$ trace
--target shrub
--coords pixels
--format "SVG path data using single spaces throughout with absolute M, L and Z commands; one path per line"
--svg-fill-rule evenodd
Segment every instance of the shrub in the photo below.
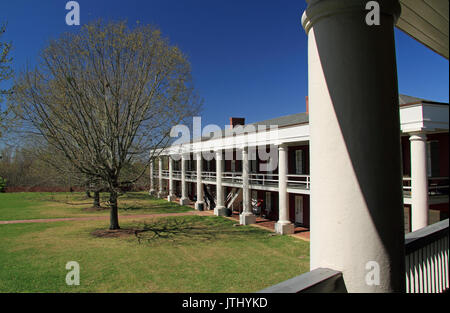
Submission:
M 6 179 L 5 179 L 1 177 L 0 178 L 0 192 L 5 192 L 6 186 L 6 181 L 7 183 Z

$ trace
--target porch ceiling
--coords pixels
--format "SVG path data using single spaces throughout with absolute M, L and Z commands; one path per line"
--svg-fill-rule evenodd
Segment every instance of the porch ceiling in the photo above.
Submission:
M 403 31 L 415 39 L 429 48 L 447 59 L 449 58 L 449 0 L 400 0 L 402 12 L 396 26 Z

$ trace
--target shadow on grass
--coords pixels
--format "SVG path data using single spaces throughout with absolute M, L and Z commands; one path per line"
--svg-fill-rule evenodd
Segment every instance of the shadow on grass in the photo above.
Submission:
M 147 194 L 143 193 L 133 192 L 129 192 L 119 195 L 119 199 L 126 199 L 143 200 L 156 200 L 159 198 L 156 198 Z
M 120 206 L 119 208 L 120 210 L 129 211 L 148 210 L 152 210 L 164 212 L 171 212 L 174 210 L 180 210 L 186 211 L 193 210 L 193 209 L 187 206 L 181 206 L 177 204 L 165 201 L 153 201 L 152 203 L 147 206 L 139 203 L 134 203 L 127 206 Z
M 253 235 L 260 236 L 263 231 L 252 227 L 243 228 L 234 226 L 227 223 L 208 223 L 203 220 L 180 218 L 162 218 L 157 220 L 153 220 L 148 222 L 139 223 L 134 232 L 136 238 L 140 244 L 143 243 L 153 244 L 167 242 L 178 244 L 186 243 L 194 243 L 204 241 L 210 242 L 223 239 L 232 240 L 242 239 L 243 236 L 248 237 Z

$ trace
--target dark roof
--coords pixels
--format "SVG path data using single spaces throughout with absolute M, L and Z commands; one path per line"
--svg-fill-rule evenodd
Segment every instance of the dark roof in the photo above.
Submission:
M 301 124 L 309 122 L 309 115 L 306 113 L 298 113 L 279 117 L 249 124 L 245 124 L 244 127 L 251 125 L 258 126 L 266 126 L 269 131 L 271 125 L 275 125 L 279 127 L 285 127 L 285 126 Z M 415 97 L 410 96 L 402 94 L 399 94 L 399 105 L 401 106 L 410 104 L 421 103 L 429 103 L 434 104 L 449 105 L 448 103 L 438 102 Z M 238 134 L 245 132 L 249 133 L 253 131 L 240 127 L 234 130 L 228 129 L 222 129 L 220 132 L 224 137 L 226 137 Z M 202 141 L 210 139 L 212 137 L 202 137 Z M 220 133 L 218 132 L 217 130 L 216 134 Z
M 412 104 L 419 103 L 428 103 L 435 104 L 448 105 L 448 103 L 433 101 L 421 98 L 415 97 L 410 96 L 402 94 L 399 94 L 399 104 L 402 105 Z
M 236 125 L 233 129 L 229 128 L 223 129 L 221 131 L 213 132 L 216 136 L 222 135 L 223 137 L 227 137 L 244 133 L 251 133 L 256 131 L 260 131 L 269 130 L 271 126 L 281 127 L 305 123 L 308 123 L 309 117 L 307 113 L 297 113 L 293 114 L 262 121 L 243 125 L 242 127 Z M 202 141 L 210 139 L 211 137 L 202 136 Z
M 264 125 L 270 127 L 270 125 L 276 125 L 280 127 L 291 125 L 300 124 L 309 122 L 309 115 L 306 113 L 295 113 L 297 114 L 293 114 L 279 117 L 263 121 L 257 122 L 250 124 L 251 125 Z

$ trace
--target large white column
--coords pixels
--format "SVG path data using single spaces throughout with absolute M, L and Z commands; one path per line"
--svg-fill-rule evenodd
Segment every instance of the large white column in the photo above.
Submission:
M 240 215 L 240 224 L 245 225 L 252 224 L 256 222 L 256 216 L 252 212 L 251 208 L 251 204 L 249 184 L 249 166 L 248 151 L 248 147 L 244 147 L 242 150 L 242 178 L 243 200 L 243 211 Z
M 279 220 L 275 225 L 275 229 L 276 233 L 283 234 L 290 234 L 294 233 L 294 225 L 290 222 L 289 217 L 289 206 L 287 188 L 288 161 L 288 146 L 281 144 L 278 149 L 279 153 L 278 178 L 279 194 Z
M 223 157 L 223 151 L 221 150 L 217 150 L 215 155 L 216 161 L 216 187 L 217 201 L 216 206 L 214 210 L 214 214 L 218 216 L 222 216 L 226 215 L 226 209 L 224 203 L 224 190 L 222 184 L 222 179 L 224 162 Z
M 399 1 L 378 1 L 381 8 L 380 25 L 368 26 L 365 21 L 369 11 L 365 9 L 367 0 L 310 0 L 301 22 L 308 35 L 308 81 L 310 144 L 311 199 L 310 208 L 310 269 L 322 267 L 341 271 L 348 292 L 389 292 L 405 290 L 405 267 L 402 180 L 400 150 L 400 126 L 394 33 L 394 25 L 400 13 Z
M 427 138 L 426 134 L 420 133 L 410 135 L 411 159 L 411 230 L 414 231 L 427 226 L 428 224 L 428 188 L 427 165 L 427 157 L 426 153 L 427 149 Z
M 202 177 L 202 156 L 201 152 L 197 152 L 196 155 L 196 163 L 197 181 L 196 185 L 197 189 L 197 200 L 195 204 L 195 209 L 198 210 L 204 210 L 203 192 Z
M 158 196 L 159 198 L 163 198 L 164 196 L 164 191 L 163 184 L 162 173 L 163 161 L 161 156 L 159 157 L 158 158 L 158 182 L 159 186 Z
M 175 201 L 176 199 L 176 197 L 174 192 L 174 188 L 173 171 L 173 163 L 174 161 L 170 155 L 168 156 L 169 168 L 169 193 L 167 199 L 170 203 L 170 201 Z
M 184 154 L 182 154 L 181 159 L 181 180 L 182 196 L 180 200 L 180 205 L 186 205 L 190 203 L 189 199 L 187 195 L 186 176 L 186 155 Z
M 154 183 L 154 159 L 150 160 L 149 171 L 150 169 L 150 186 L 149 195 L 153 195 L 155 194 Z

